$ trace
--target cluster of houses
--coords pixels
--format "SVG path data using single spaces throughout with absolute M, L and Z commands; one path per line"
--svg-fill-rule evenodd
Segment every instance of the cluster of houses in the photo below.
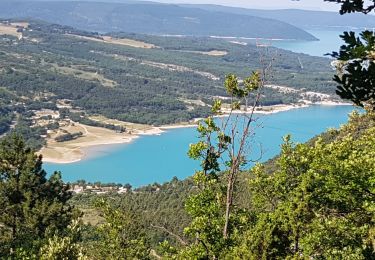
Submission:
M 130 190 L 130 188 L 121 186 L 106 186 L 88 185 L 84 185 L 74 184 L 76 185 L 71 185 L 71 187 L 70 191 L 76 194 L 85 193 L 105 194 L 108 193 L 116 193 L 120 194 L 129 192 Z

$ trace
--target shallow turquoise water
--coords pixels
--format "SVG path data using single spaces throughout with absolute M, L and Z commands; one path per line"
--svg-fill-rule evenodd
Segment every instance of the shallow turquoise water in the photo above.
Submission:
M 99 181 L 104 182 L 129 183 L 136 187 L 156 182 L 162 183 L 176 176 L 181 179 L 191 175 L 199 168 L 199 163 L 191 160 L 186 156 L 189 144 L 197 140 L 197 134 L 195 128 L 184 128 L 171 130 L 159 136 L 144 136 L 129 144 L 96 147 L 93 152 L 98 156 L 77 163 L 69 164 L 45 164 L 45 169 L 49 172 L 56 170 L 62 171 L 64 181 L 73 181 L 81 179 L 92 182 Z M 262 160 L 267 160 L 279 152 L 283 136 L 290 133 L 295 141 L 303 142 L 331 127 L 336 127 L 347 121 L 347 114 L 354 108 L 350 106 L 314 106 L 307 108 L 297 109 L 259 117 L 262 127 L 258 128 L 253 143 L 257 147 L 261 144 L 264 152 Z M 254 152 L 254 158 L 259 152 L 258 148 Z
M 261 40 L 260 43 L 269 44 L 273 47 L 284 49 L 298 53 L 308 54 L 313 56 L 330 57 L 329 55 L 325 55 L 336 51 L 338 52 L 340 47 L 344 42 L 339 36 L 343 34 L 343 30 L 326 30 L 316 28 L 318 29 L 311 29 L 305 30 L 316 37 L 319 41 L 290 40 Z M 254 40 L 249 40 L 249 42 L 254 44 L 257 42 Z M 361 31 L 355 31 L 357 35 Z
M 335 30 L 328 31 L 326 30 L 306 30 L 320 40 L 318 41 L 273 41 L 272 46 L 288 50 L 299 53 L 304 53 L 315 56 L 325 56 L 325 54 L 330 53 L 334 51 L 338 52 L 339 48 L 344 42 L 339 36 L 339 35 L 343 34 L 343 31 Z

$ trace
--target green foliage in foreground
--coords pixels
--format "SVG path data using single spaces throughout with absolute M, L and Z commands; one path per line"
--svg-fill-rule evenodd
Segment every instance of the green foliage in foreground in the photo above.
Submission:
M 221 200 L 223 189 L 217 182 L 188 200 L 187 211 L 201 212 L 199 218 L 195 217 L 192 225 L 201 227 L 196 241 L 179 250 L 171 249 L 168 255 L 178 259 L 309 259 L 371 259 L 375 257 L 374 237 L 375 225 L 375 127 L 373 126 L 362 132 L 361 136 L 354 138 L 350 132 L 328 144 L 320 137 L 312 144 L 293 144 L 288 136 L 282 146 L 282 152 L 276 162 L 277 170 L 271 174 L 267 173 L 264 166 L 260 164 L 251 169 L 249 186 L 250 192 L 248 199 L 249 209 L 239 207 L 231 216 L 231 227 L 233 234 L 227 239 L 223 238 L 221 231 L 224 224 L 225 202 Z M 364 116 L 353 114 L 352 123 L 360 118 L 374 122 L 375 117 L 372 113 Z M 350 130 L 352 122 L 342 130 Z M 189 233 L 191 227 L 185 231 Z M 173 250 L 178 253 L 171 254 Z
M 56 172 L 47 180 L 46 173 L 42 168 L 42 158 L 35 155 L 35 151 L 26 147 L 24 142 L 18 135 L 13 135 L 2 140 L 0 144 L 0 200 L 1 204 L 0 223 L 0 257 L 20 258 L 20 255 L 37 256 L 39 249 L 47 238 L 56 235 L 61 235 L 74 217 L 74 209 L 66 203 L 71 197 L 71 193 L 67 191 L 69 187 L 62 182 L 60 173 Z
M 337 59 L 336 64 L 338 71 L 338 75 L 335 75 L 334 79 L 339 85 L 337 88 L 336 92 L 341 98 L 349 100 L 359 106 L 368 107 L 374 110 L 375 108 L 375 62 L 374 64 L 375 56 L 375 32 L 365 31 L 360 34 L 360 38 L 356 36 L 354 32 L 346 32 L 340 37 L 345 41 L 345 45 L 342 45 L 339 53 L 335 52 L 331 55 Z
M 254 128 L 253 113 L 246 115 L 242 115 L 241 119 L 237 115 L 227 117 L 221 126 L 215 123 L 213 116 L 199 122 L 197 129 L 201 140 L 195 144 L 191 144 L 188 154 L 191 158 L 201 161 L 202 170 L 196 172 L 193 178 L 199 190 L 198 194 L 191 195 L 186 202 L 186 210 L 192 218 L 190 225 L 183 231 L 197 242 L 180 253 L 184 259 L 196 256 L 215 259 L 219 257 L 233 245 L 239 234 L 243 232 L 250 219 L 250 214 L 241 208 L 237 207 L 233 203 L 238 176 L 242 168 L 246 165 L 245 148 L 246 140 L 250 139 L 250 135 Z M 255 94 L 254 108 L 259 100 L 262 87 L 262 77 L 259 72 L 253 72 L 251 76 L 247 77 L 241 84 L 235 75 L 227 75 L 225 82 L 225 88 L 231 97 L 231 113 L 240 110 L 240 103 Z M 212 107 L 213 114 L 221 114 L 221 101 L 217 100 Z M 228 122 L 233 118 L 233 122 Z M 243 123 L 239 123 L 242 119 Z
M 69 225 L 64 236 L 55 235 L 47 240 L 49 241 L 42 246 L 40 250 L 39 259 L 44 260 L 51 260 L 51 259 L 55 260 L 72 259 L 83 260 L 88 258 L 83 254 L 83 248 L 76 242 L 79 240 L 80 232 L 80 223 L 76 221 L 73 221 L 72 225 Z M 27 254 L 25 252 L 25 257 Z
M 13 254 L 13 259 L 125 259 L 147 259 L 157 255 L 164 255 L 166 259 L 214 259 L 214 257 L 228 259 L 304 259 L 312 257 L 316 259 L 374 259 L 375 224 L 375 116 L 372 112 L 362 115 L 354 113 L 349 122 L 338 130 L 331 130 L 307 144 L 293 144 L 287 136 L 280 156 L 270 164 L 258 165 L 247 172 L 242 172 L 236 184 L 237 195 L 234 199 L 234 209 L 231 214 L 229 239 L 223 239 L 222 232 L 225 214 L 224 201 L 220 200 L 226 182 L 221 174 L 203 193 L 190 180 L 184 181 L 174 180 L 167 184 L 159 186 L 160 190 L 138 189 L 133 193 L 121 195 L 105 195 L 107 199 L 96 204 L 100 220 L 96 226 L 78 224 L 62 216 L 73 213 L 58 211 L 68 207 L 62 202 L 58 202 L 62 193 L 48 193 L 44 188 L 62 192 L 60 186 L 54 186 L 52 180 L 44 180 L 51 186 L 35 184 L 39 175 L 34 163 L 35 156 L 23 148 L 22 141 L 3 141 L 1 146 L 2 184 L 1 205 L 9 205 L 10 197 L 5 196 L 8 192 L 17 190 L 5 176 L 10 171 L 5 159 L 19 165 L 34 193 L 26 193 L 29 197 L 11 207 L 7 206 L 1 212 L 1 252 L 3 257 Z M 11 236 L 12 227 L 6 222 L 12 209 L 22 209 L 16 229 L 17 235 Z M 185 202 L 188 212 L 199 212 L 210 217 L 192 220 L 180 213 L 188 195 L 193 197 Z M 200 230 L 200 236 L 197 240 L 191 225 L 208 227 Z M 37 195 L 39 203 L 30 204 L 26 202 Z M 82 200 L 80 204 L 76 196 L 75 204 L 89 206 L 89 202 Z M 97 199 L 99 195 L 86 195 L 92 199 Z M 49 194 L 48 198 L 44 197 L 42 190 Z M 181 229 L 189 225 L 184 234 Z M 172 230 L 173 236 L 165 230 Z M 156 225 L 165 229 L 155 229 Z M 201 241 L 204 237 L 205 246 Z
M 371 128 L 365 132 L 363 136 L 356 140 L 349 135 L 330 144 L 323 143 L 321 139 L 317 140 L 312 148 L 305 144 L 292 145 L 288 137 L 282 148 L 282 152 L 278 161 L 279 169 L 272 175 L 266 174 L 260 164 L 251 171 L 256 176 L 250 183 L 252 194 L 251 202 L 254 206 L 256 219 L 245 235 L 245 239 L 235 253 L 255 259 L 264 258 L 294 258 L 347 259 L 369 259 L 375 256 L 373 252 L 375 211 L 375 128 Z
M 365 14 L 369 13 L 375 9 L 375 2 L 374 0 L 370 1 L 360 0 L 326 0 L 324 1 L 330 2 L 334 2 L 340 4 L 341 6 L 340 14 L 352 13 L 356 12 L 360 12 Z
M 374 259 L 375 225 L 375 115 L 371 113 L 364 114 L 352 113 L 348 124 L 344 125 L 338 130 L 330 130 L 305 144 L 293 144 L 288 136 L 285 140 L 280 157 L 241 173 L 236 183 L 236 194 L 230 221 L 230 237 L 224 240 L 222 232 L 225 216 L 225 201 L 222 199 L 226 182 L 225 175 L 220 174 L 205 184 L 207 188 L 194 184 L 191 179 L 180 181 L 176 180 L 159 186 L 159 191 L 146 187 L 124 195 L 104 195 L 116 211 L 125 212 L 133 211 L 131 229 L 134 234 L 144 234 L 145 245 L 151 247 L 151 251 L 163 256 L 167 259 L 253 259 L 307 259 L 313 257 L 317 259 Z M 96 250 L 101 251 L 100 242 L 96 244 L 93 234 L 98 231 L 95 226 L 87 226 L 82 244 L 88 255 L 93 255 L 89 245 L 94 242 Z M 76 204 L 87 207 L 90 203 L 86 199 L 97 199 L 99 195 L 79 195 L 74 198 Z M 190 216 L 183 212 L 183 203 Z M 166 229 L 154 229 L 155 225 Z M 164 230 L 171 230 L 172 235 Z
M 150 248 L 145 239 L 145 237 L 142 231 L 142 226 L 138 225 L 137 217 L 132 214 L 128 211 L 120 210 L 112 207 L 104 200 L 98 200 L 95 205 L 100 211 L 104 220 L 104 222 L 98 226 L 97 232 L 98 238 L 91 246 L 90 254 L 90 258 L 101 259 L 148 259 L 150 254 Z
M 344 40 L 345 44 L 340 47 L 339 53 L 333 52 L 331 56 L 337 59 L 336 64 L 338 71 L 337 75 L 335 75 L 334 80 L 339 84 L 337 88 L 336 92 L 341 98 L 350 100 L 358 106 L 367 107 L 373 110 L 375 109 L 375 52 L 375 33 L 367 30 L 360 33 L 360 37 L 357 37 L 354 32 L 346 32 L 340 37 Z M 326 0 L 324 1 L 337 3 L 341 5 L 340 14 L 354 13 L 357 12 L 365 14 L 369 14 L 375 10 L 375 1 L 355 0 Z

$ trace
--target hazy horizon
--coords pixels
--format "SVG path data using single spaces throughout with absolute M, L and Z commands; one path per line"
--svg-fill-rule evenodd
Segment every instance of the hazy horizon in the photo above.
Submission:
M 152 1 L 165 3 L 184 4 L 211 4 L 227 6 L 236 7 L 248 8 L 253 9 L 301 9 L 306 10 L 329 11 L 339 11 L 339 5 L 333 3 L 325 2 L 322 0 L 298 0 L 300 1 L 292 0 L 269 0 L 265 1 L 251 0 L 152 0 Z
M 39 1 L 76 1 L 99 2 L 117 2 L 117 3 L 133 1 L 143 1 L 164 3 L 175 4 L 207 4 L 246 8 L 253 9 L 299 9 L 306 10 L 329 11 L 339 11 L 339 5 L 333 3 L 325 2 L 322 0 L 268 0 L 264 1 L 252 0 L 29 0 L 18 0 L 26 2 Z

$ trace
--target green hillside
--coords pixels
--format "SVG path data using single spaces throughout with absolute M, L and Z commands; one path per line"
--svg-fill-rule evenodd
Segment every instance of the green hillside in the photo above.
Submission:
M 282 21 L 300 27 L 298 28 L 311 29 L 324 28 L 328 30 L 347 29 L 347 28 L 351 30 L 361 28 L 371 28 L 375 27 L 375 17 L 371 15 L 367 15 L 355 13 L 348 16 L 340 16 L 335 12 L 290 9 L 276 10 L 263 10 L 239 8 L 215 5 L 182 5 L 191 8 L 200 8 L 204 10 L 220 12 L 227 12 L 235 14 L 247 15 L 265 18 L 270 18 Z
M 227 73 L 237 72 L 240 77 L 246 77 L 250 71 L 261 67 L 259 60 L 262 55 L 269 60 L 274 59 L 272 72 L 269 83 L 290 87 L 297 90 L 286 95 L 276 88 L 265 88 L 262 105 L 297 102 L 304 91 L 313 91 L 334 95 L 333 72 L 330 67 L 330 60 L 271 48 L 266 49 L 252 45 L 241 45 L 223 40 L 201 37 L 167 37 L 120 33 L 101 35 L 64 26 L 32 21 L 27 28 L 19 29 L 4 22 L 0 24 L 3 30 L 13 30 L 13 35 L 2 34 L 0 41 L 0 84 L 6 97 L 14 97 L 9 104 L 9 99 L 3 98 L 2 107 L 6 110 L 18 111 L 18 120 L 29 120 L 33 115 L 33 111 L 44 109 L 60 110 L 56 104 L 68 103 L 68 106 L 87 115 L 101 115 L 111 118 L 130 122 L 157 125 L 188 121 L 194 118 L 205 116 L 209 110 L 208 106 L 215 96 L 226 96 L 223 86 L 223 78 Z M 4 113 L 3 129 L 9 129 L 15 119 L 15 113 Z M 97 124 L 76 113 L 69 116 L 90 125 Z M 38 130 L 34 137 L 42 135 L 45 130 L 37 128 L 28 129 L 27 132 Z

